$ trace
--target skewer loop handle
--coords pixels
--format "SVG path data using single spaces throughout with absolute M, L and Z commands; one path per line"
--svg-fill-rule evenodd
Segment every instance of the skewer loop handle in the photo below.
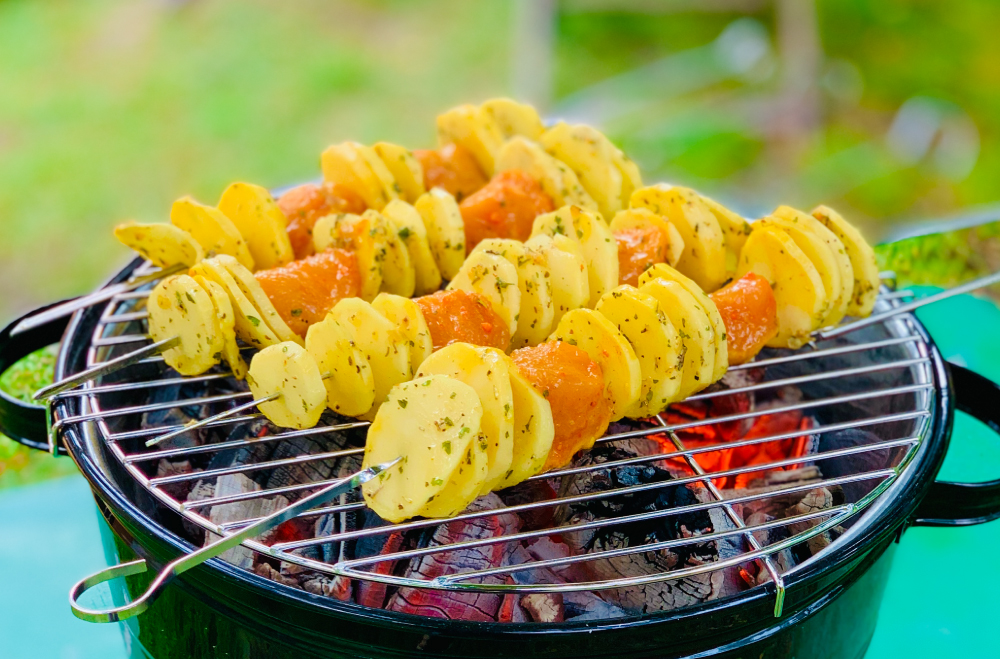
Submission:
M 152 587 L 141 596 L 130 603 L 119 607 L 103 610 L 86 608 L 79 604 L 80 597 L 88 590 L 102 583 L 116 579 L 143 573 L 147 570 L 147 564 L 144 558 L 104 569 L 81 580 L 72 587 L 69 594 L 69 601 L 74 615 L 87 622 L 104 623 L 115 622 L 128 619 L 140 614 L 145 611 L 159 593 L 161 589 Z

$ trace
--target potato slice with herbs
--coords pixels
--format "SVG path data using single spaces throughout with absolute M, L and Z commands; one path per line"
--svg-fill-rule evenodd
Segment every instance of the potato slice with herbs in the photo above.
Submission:
M 640 287 L 646 282 L 652 279 L 663 279 L 676 282 L 695 298 L 697 304 L 707 316 L 714 334 L 713 338 L 715 355 L 712 378 L 713 382 L 722 378 L 729 366 L 727 329 L 715 303 L 702 290 L 695 282 L 667 264 L 657 264 L 641 275 L 638 282 Z
M 401 336 L 395 325 L 378 312 L 367 302 L 358 298 L 347 298 L 339 301 L 329 313 L 328 318 L 332 317 L 345 331 L 354 345 L 361 350 L 371 367 L 375 391 L 373 406 L 370 410 L 357 416 L 370 420 L 385 401 L 389 391 L 393 386 L 410 378 L 410 352 L 408 344 Z
M 342 185 L 357 194 L 369 208 L 380 210 L 392 200 L 399 197 L 394 185 L 395 181 L 386 166 L 372 149 L 356 142 L 345 142 L 328 147 L 321 155 L 321 168 L 325 181 Z
M 667 263 L 672 266 L 676 266 L 679 261 L 684 249 L 684 240 L 677 228 L 665 218 L 645 208 L 632 208 L 620 211 L 614 216 L 609 225 L 612 235 L 622 231 L 636 228 L 640 229 L 651 226 L 656 228 L 668 236 Z
M 410 150 L 398 145 L 386 142 L 378 142 L 372 147 L 374 151 L 394 178 L 398 193 L 402 200 L 412 203 L 426 191 L 424 185 L 423 169 Z
M 636 404 L 625 413 L 632 418 L 645 418 L 658 414 L 672 402 L 677 400 L 682 381 L 684 348 L 678 333 L 669 319 L 661 309 L 657 299 L 628 285 L 623 285 L 603 295 L 595 310 L 614 324 L 630 343 L 639 361 L 642 377 L 642 389 Z
M 852 296 L 846 312 L 851 316 L 864 317 L 870 315 L 874 307 L 881 283 L 874 252 L 857 229 L 850 224 L 834 210 L 825 206 L 819 206 L 812 211 L 812 215 L 831 231 L 841 242 L 852 265 L 852 270 L 854 279 Z
M 165 268 L 180 264 L 190 267 L 205 258 L 201 247 L 190 234 L 174 226 L 166 224 L 139 224 L 131 221 L 115 226 L 114 236 L 122 243 L 137 252 L 156 266 Z
M 579 243 L 587 264 L 588 274 L 589 299 L 587 306 L 592 308 L 604 293 L 618 286 L 619 274 L 618 247 L 609 227 L 600 217 L 577 206 L 565 206 L 553 212 L 537 216 L 534 221 L 532 229 L 532 236 L 543 234 L 552 236 L 565 235 Z
M 554 205 L 558 207 L 570 204 L 597 211 L 598 205 L 582 185 L 574 172 L 569 166 L 547 153 L 540 145 L 523 137 L 517 136 L 507 141 L 498 154 L 496 171 L 519 170 L 529 175 L 540 183 L 544 191 L 553 201 Z
M 619 149 L 612 144 L 613 148 L 612 155 L 612 159 L 622 176 L 621 208 L 628 208 L 631 197 L 634 191 L 643 187 L 643 184 L 639 167 Z
M 263 321 L 271 328 L 276 336 L 283 342 L 291 342 L 302 345 L 303 341 L 301 337 L 291 330 L 282 318 L 255 277 L 233 257 L 226 255 L 219 255 L 213 260 L 227 270 L 247 298 L 252 301 L 254 307 L 261 312 Z
M 400 335 L 408 344 L 410 353 L 409 358 L 411 376 L 417 369 L 433 351 L 433 345 L 429 329 L 418 304 L 409 298 L 387 293 L 380 293 L 371 303 L 374 309 L 380 313 L 395 326 Z
M 356 416 L 368 412 L 374 404 L 375 386 L 372 369 L 362 350 L 352 343 L 351 334 L 342 327 L 336 318 L 329 316 L 308 328 L 304 347 L 314 359 L 322 375 L 327 393 L 327 408 L 346 416 Z
M 263 318 L 263 314 L 244 293 L 228 270 L 218 262 L 218 257 L 202 261 L 191 270 L 192 275 L 198 274 L 217 283 L 224 288 L 233 305 L 235 331 L 238 338 L 249 345 L 258 349 L 282 342 Z
M 372 300 L 382 288 L 385 275 L 385 265 L 388 258 L 388 222 L 378 214 L 367 211 L 364 216 L 349 214 L 339 214 L 329 215 L 319 219 L 313 227 L 313 240 L 316 251 L 320 252 L 332 247 L 346 249 L 355 253 L 361 278 L 360 298 L 368 301 Z
M 528 249 L 536 252 L 543 258 L 544 266 L 550 275 L 554 313 L 552 325 L 556 327 L 564 314 L 571 310 L 584 307 L 590 300 L 588 271 L 581 247 L 578 242 L 564 235 L 549 236 L 543 233 L 530 238 L 525 244 Z
M 726 265 L 726 273 L 731 278 L 738 266 L 738 260 L 740 252 L 751 230 L 750 224 L 747 220 L 715 201 L 703 195 L 698 195 L 716 219 L 724 235 L 724 241 Z
M 458 144 L 471 152 L 486 175 L 490 177 L 494 174 L 496 156 L 503 143 L 503 136 L 493 117 L 483 109 L 469 104 L 465 104 L 451 109 L 439 115 L 436 120 L 438 144 L 442 146 L 449 144 Z
M 247 372 L 247 365 L 241 354 L 236 338 L 235 327 L 235 316 L 231 300 L 225 289 L 215 281 L 200 275 L 193 275 L 195 280 L 211 297 L 217 315 L 219 333 L 223 340 L 222 357 L 229 366 L 234 376 L 238 379 L 244 379 Z
M 432 497 L 421 511 L 422 516 L 430 518 L 446 518 L 451 517 L 463 511 L 479 496 L 485 483 L 488 472 L 489 461 L 486 452 L 481 448 L 486 442 L 485 436 L 480 432 L 478 438 L 473 441 L 466 451 L 465 457 L 440 494 Z
M 536 109 L 531 105 L 519 103 L 509 98 L 493 98 L 481 104 L 482 110 L 494 120 L 500 131 L 504 140 L 520 135 L 537 141 L 545 129 L 542 121 Z
M 821 326 L 824 311 L 828 306 L 823 282 L 811 261 L 787 234 L 773 227 L 755 226 L 742 251 L 737 277 L 741 277 L 748 272 L 753 272 L 765 278 L 771 283 L 776 300 L 778 333 L 767 345 L 771 347 L 784 347 L 797 349 L 810 340 L 810 333 Z
M 424 223 L 431 251 L 443 278 L 447 280 L 453 279 L 462 266 L 466 255 L 464 224 L 459 207 L 454 197 L 443 189 L 434 188 L 420 197 L 414 205 Z
M 297 343 L 283 342 L 263 349 L 252 358 L 246 380 L 255 399 L 267 398 L 276 394 L 275 398 L 258 404 L 258 409 L 271 423 L 284 428 L 303 429 L 315 427 L 326 406 L 327 392 L 317 363 L 310 353 Z
M 401 463 L 362 486 L 365 502 L 372 511 L 388 522 L 396 523 L 424 513 L 431 502 L 441 498 L 447 487 L 470 457 L 467 451 L 480 441 L 480 427 L 483 410 L 476 392 L 468 385 L 442 374 L 397 384 L 388 393 L 387 402 L 376 415 L 368 431 L 363 460 L 364 468 L 403 457 Z M 460 510 L 472 502 L 456 501 L 450 502 Z
M 638 401 L 642 387 L 642 377 L 640 363 L 631 345 L 614 324 L 602 315 L 590 309 L 576 309 L 565 314 L 549 340 L 561 340 L 578 347 L 600 366 L 604 377 L 606 394 L 612 406 L 611 421 L 621 419 Z
M 184 197 L 173 202 L 170 213 L 170 220 L 173 225 L 187 232 L 201 245 L 206 257 L 211 257 L 221 254 L 226 254 L 234 257 L 249 270 L 254 271 L 255 263 L 245 240 L 233 222 L 217 208 L 202 204 L 190 197 Z
M 512 336 L 516 333 L 521 304 L 517 270 L 510 262 L 498 255 L 487 252 L 475 252 L 466 259 L 461 269 L 447 287 L 447 290 L 460 290 L 481 295 L 489 301 L 492 308 L 507 325 Z
M 622 208 L 622 173 L 613 161 L 612 146 L 609 140 L 593 127 L 585 125 L 569 125 L 563 122 L 559 122 L 545 132 L 539 140 L 543 148 L 550 154 L 567 165 L 573 170 L 583 187 L 595 201 L 601 214 L 609 219 Z
M 489 462 L 487 478 L 479 494 L 487 494 L 510 476 L 513 452 L 514 434 L 513 422 L 514 418 L 509 362 L 505 354 L 499 350 L 462 343 L 453 343 L 434 353 L 419 366 L 417 378 L 429 375 L 445 375 L 465 383 L 474 389 L 482 405 L 482 416 L 481 429 L 487 443 L 486 450 Z
M 224 338 L 220 329 L 214 305 L 210 296 L 190 275 L 175 275 L 162 280 L 154 287 L 147 302 L 150 335 L 156 341 L 177 337 L 180 344 L 163 352 L 164 361 L 182 375 L 192 376 L 202 374 L 220 361 Z
M 683 345 L 682 357 L 683 363 L 681 384 L 675 400 L 682 400 L 688 396 L 712 384 L 715 360 L 715 333 L 707 315 L 692 294 L 677 282 L 659 278 L 646 280 L 638 290 L 655 298 L 677 331 Z
M 512 349 L 542 343 L 553 329 L 554 311 L 551 280 L 551 275 L 541 254 L 528 248 L 518 240 L 491 238 L 481 241 L 472 252 L 487 252 L 499 255 L 515 266 L 517 273 L 520 303 L 517 319 L 517 330 L 512 337 Z
M 442 277 L 431 249 L 425 224 L 419 212 L 411 205 L 401 200 L 393 200 L 382 211 L 382 215 L 389 221 L 390 227 L 402 241 L 408 253 L 414 272 L 415 284 L 414 295 L 425 295 L 440 289 Z
M 640 189 L 633 193 L 630 204 L 634 208 L 646 208 L 670 221 L 680 233 L 684 242 L 684 250 L 676 266 L 677 270 L 692 279 L 708 294 L 717 289 L 727 280 L 724 237 L 718 221 L 698 195 L 689 189 L 659 184 Z
M 229 218 L 245 240 L 256 269 L 267 269 L 284 265 L 295 258 L 287 232 L 287 219 L 267 190 L 261 186 L 238 182 L 232 184 L 223 192 L 217 208 Z
M 509 370 L 513 404 L 514 444 L 510 474 L 498 485 L 497 490 L 511 487 L 540 472 L 543 468 L 553 443 L 555 430 L 550 403 L 530 382 L 521 375 L 516 367 L 509 364 Z

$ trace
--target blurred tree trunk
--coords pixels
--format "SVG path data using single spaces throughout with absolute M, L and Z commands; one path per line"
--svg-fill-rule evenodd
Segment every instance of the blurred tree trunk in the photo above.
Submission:
M 543 115 L 551 105 L 553 90 L 553 76 L 555 21 L 558 8 L 556 0 L 515 0 L 513 4 L 512 31 L 512 72 L 511 89 L 516 100 L 534 104 Z

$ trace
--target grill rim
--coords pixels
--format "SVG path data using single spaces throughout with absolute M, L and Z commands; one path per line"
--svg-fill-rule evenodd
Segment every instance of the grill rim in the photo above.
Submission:
M 364 622 L 380 628 L 410 629 L 421 634 L 431 631 L 507 638 L 545 633 L 604 632 L 691 621 L 715 613 L 744 621 L 763 621 L 761 628 L 782 627 L 838 593 L 835 587 L 860 576 L 849 577 L 874 549 L 869 565 L 884 552 L 887 539 L 898 538 L 910 524 L 936 476 L 947 452 L 953 421 L 954 404 L 948 367 L 926 329 L 912 313 L 899 316 L 919 335 L 925 346 L 934 385 L 927 434 L 912 456 L 910 468 L 903 471 L 889 489 L 862 513 L 863 524 L 857 524 L 840 538 L 835 549 L 810 558 L 783 575 L 786 589 L 785 612 L 779 621 L 771 616 L 776 589 L 773 582 L 729 597 L 676 610 L 629 615 L 622 618 L 595 621 L 552 623 L 491 623 L 445 620 L 365 607 L 285 586 L 215 558 L 178 580 L 203 600 L 217 604 L 230 599 L 227 614 L 236 615 L 240 602 L 226 597 L 219 588 L 238 584 L 267 599 L 277 598 L 293 610 L 308 607 L 312 612 L 349 622 Z M 196 547 L 156 523 L 118 486 L 89 427 L 66 426 L 60 432 L 68 453 L 88 480 L 95 496 L 120 525 L 132 536 L 131 549 L 157 567 Z M 68 324 L 57 355 L 55 378 L 61 379 L 85 366 L 90 334 L 100 318 L 102 307 L 92 307 L 76 312 Z M 84 397 L 66 397 L 52 401 L 53 420 L 82 414 Z M 145 261 L 135 258 L 103 285 L 124 281 Z M 275 629 L 286 630 L 294 619 L 282 622 Z

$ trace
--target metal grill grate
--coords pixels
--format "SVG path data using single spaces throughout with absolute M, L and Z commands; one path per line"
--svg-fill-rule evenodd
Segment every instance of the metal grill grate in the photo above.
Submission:
M 668 460 L 685 463 L 686 471 L 664 480 L 511 505 L 501 510 L 469 511 L 445 522 L 452 523 L 496 515 L 500 512 L 526 513 L 600 500 L 608 500 L 685 485 L 698 489 L 703 500 L 683 505 L 434 546 L 402 549 L 388 554 L 326 562 L 294 553 L 307 548 L 359 540 L 401 531 L 434 530 L 442 521 L 418 519 L 399 524 L 336 531 L 320 537 L 265 544 L 257 539 L 243 542 L 246 548 L 316 572 L 401 587 L 504 592 L 560 592 L 613 589 L 680 579 L 757 562 L 777 588 L 775 614 L 780 615 L 784 593 L 784 575 L 796 567 L 779 566 L 774 555 L 850 523 L 904 473 L 928 431 L 936 385 L 927 349 L 911 317 L 900 316 L 841 338 L 810 345 L 798 352 L 768 351 L 759 360 L 730 370 L 764 369 L 764 380 L 733 388 L 699 393 L 687 401 L 705 401 L 749 393 L 764 394 L 795 386 L 804 397 L 776 406 L 670 424 L 664 416 L 625 427 L 598 440 L 598 445 L 658 436 L 663 450 L 592 465 L 577 465 L 533 477 L 531 481 L 570 477 L 631 465 L 662 465 Z M 359 462 L 364 448 L 354 447 L 156 477 L 146 470 L 161 459 L 205 458 L 229 451 L 291 439 L 364 429 L 368 422 L 346 421 L 305 430 L 283 431 L 273 428 L 263 436 L 240 439 L 220 438 L 203 445 L 145 448 L 143 440 L 185 427 L 181 423 L 133 428 L 139 415 L 185 408 L 208 418 L 213 407 L 245 405 L 252 398 L 248 392 L 235 391 L 228 373 L 219 371 L 192 378 L 180 378 L 156 356 L 145 358 L 112 377 L 60 394 L 56 398 L 79 397 L 81 414 L 55 419 L 54 428 L 84 423 L 132 479 L 168 509 L 207 532 L 222 535 L 254 522 L 259 516 L 220 524 L 209 519 L 212 506 L 312 492 L 338 478 L 302 482 L 195 501 L 179 501 L 168 490 L 182 483 L 353 457 Z M 728 524 L 705 533 L 580 554 L 448 574 L 429 580 L 376 571 L 377 564 L 466 549 L 549 537 L 714 510 L 723 514 Z M 511 583 L 510 575 L 723 540 L 740 546 L 738 553 L 711 562 L 621 578 L 550 583 Z M 879 441 L 734 468 L 705 471 L 695 456 L 720 450 L 759 446 L 806 435 L 815 436 L 861 428 L 874 430 Z M 88 368 L 149 343 L 142 306 L 149 289 L 117 294 L 107 302 L 92 337 L 87 357 Z M 795 410 L 815 415 L 815 427 L 706 446 L 687 446 L 677 433 L 694 427 L 746 420 Z M 804 483 L 780 485 L 763 492 L 720 491 L 720 479 L 808 464 L 822 465 L 863 454 L 883 457 L 882 464 Z M 866 491 L 855 500 L 789 517 L 748 525 L 734 507 L 766 498 L 861 483 Z M 208 395 L 140 404 L 115 405 L 122 397 L 143 398 L 183 383 L 205 385 Z M 343 501 L 302 514 L 307 518 L 364 511 L 363 501 Z M 207 428 L 230 430 L 259 421 L 260 413 L 250 410 L 209 424 Z M 875 312 L 897 307 L 908 294 L 884 291 Z M 765 545 L 758 534 L 784 527 L 785 538 Z M 482 583 L 483 577 L 504 577 L 500 583 Z M 217 387 L 229 387 L 225 393 L 213 393 Z

